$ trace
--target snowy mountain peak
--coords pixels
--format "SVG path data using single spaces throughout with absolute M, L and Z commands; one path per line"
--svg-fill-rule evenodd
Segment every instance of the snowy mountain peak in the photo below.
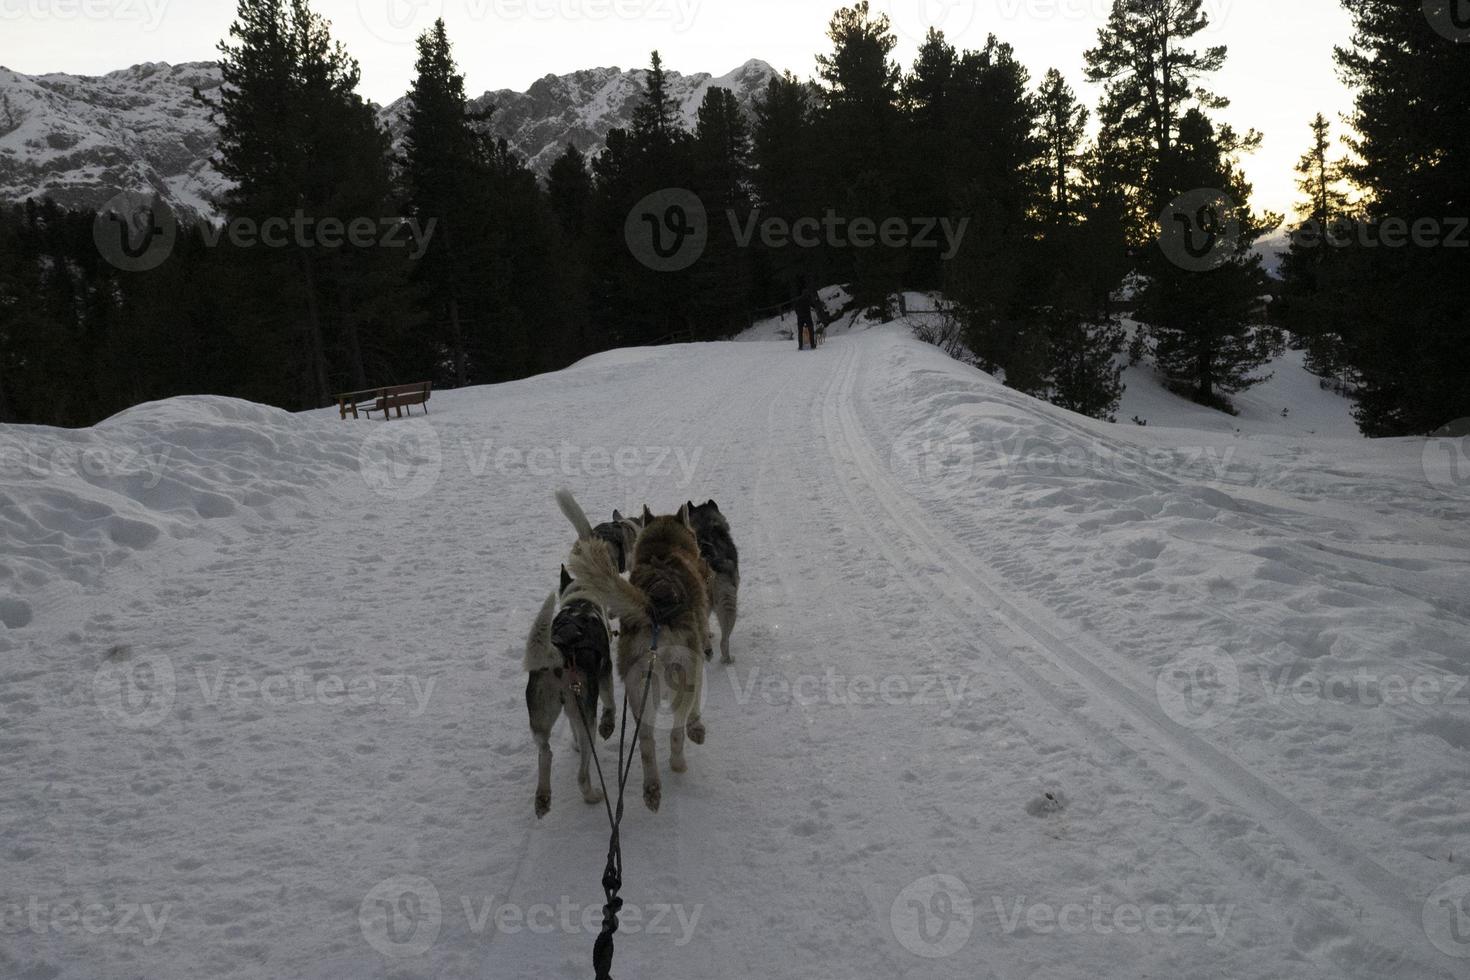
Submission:
M 31 76 L 0 67 L 0 203 L 50 197 L 68 208 L 98 208 L 122 190 L 157 193 L 182 215 L 207 215 L 215 212 L 214 202 L 229 186 L 211 162 L 217 148 L 217 131 L 206 108 L 194 98 L 194 88 L 208 92 L 221 86 L 217 62 L 167 63 L 150 61 L 96 77 L 59 73 Z M 633 110 L 646 87 L 647 71 L 604 67 L 541 78 L 524 91 L 491 91 L 473 100 L 476 109 L 496 108 L 489 126 L 494 135 L 505 139 L 543 176 L 568 143 L 591 155 L 600 151 L 611 128 L 630 125 Z M 751 60 L 725 75 L 667 73 L 669 88 L 687 125 L 694 124 L 700 103 L 711 86 L 728 87 L 747 108 L 776 71 L 763 61 Z M 407 106 L 404 98 L 380 110 L 379 120 L 398 138 L 402 134 Z

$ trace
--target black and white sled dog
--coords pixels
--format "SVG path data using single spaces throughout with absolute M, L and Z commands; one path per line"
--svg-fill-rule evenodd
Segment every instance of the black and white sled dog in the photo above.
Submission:
M 738 552 L 727 521 L 713 499 L 699 506 L 689 502 L 687 507 L 701 554 L 713 573 L 711 588 L 711 609 L 720 625 L 722 663 L 728 664 L 734 662 L 730 650 L 730 637 L 736 623 L 738 611 L 738 594 L 740 581 Z M 707 660 L 714 655 L 711 647 L 704 650 Z
M 619 572 L 626 574 L 630 569 L 638 535 L 642 528 L 641 519 L 624 517 L 618 510 L 614 510 L 611 521 L 597 526 L 591 529 L 592 536 L 607 543 L 615 558 Z
M 603 801 L 602 791 L 592 783 L 589 769 L 596 748 L 589 732 L 600 700 L 603 709 L 598 731 L 604 740 L 611 736 L 615 728 L 610 629 L 607 614 L 601 603 L 580 588 L 563 567 L 560 589 L 546 599 L 527 638 L 524 665 L 529 675 L 526 696 L 531 731 L 539 752 L 535 810 L 538 820 L 550 810 L 551 731 L 561 713 L 567 715 L 579 752 L 578 785 L 588 805 Z
M 706 729 L 701 717 L 704 652 L 708 647 L 708 592 L 711 573 L 699 552 L 687 508 L 675 516 L 654 516 L 645 508 L 628 579 L 624 579 L 606 542 L 594 536 L 583 512 L 569 492 L 559 491 L 556 499 L 580 536 L 567 562 L 579 582 L 619 620 L 618 669 L 625 691 L 625 699 L 641 726 L 638 739 L 644 778 L 644 801 L 655 812 L 661 805 L 661 783 L 654 734 L 662 694 L 669 694 L 673 716 L 670 734 L 670 768 L 676 772 L 686 772 L 685 737 L 697 745 L 705 743 Z

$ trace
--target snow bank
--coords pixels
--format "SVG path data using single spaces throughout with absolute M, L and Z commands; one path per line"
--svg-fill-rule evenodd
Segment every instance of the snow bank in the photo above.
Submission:
M 0 547 L 7 559 L 0 567 L 0 623 L 12 630 L 30 625 L 36 604 L 76 595 L 69 587 L 95 588 L 109 570 L 158 550 L 191 541 L 216 544 L 247 529 L 285 524 L 310 510 L 313 497 L 358 471 L 361 431 L 235 399 L 190 396 L 138 406 L 86 430 L 23 426 L 0 426 Z

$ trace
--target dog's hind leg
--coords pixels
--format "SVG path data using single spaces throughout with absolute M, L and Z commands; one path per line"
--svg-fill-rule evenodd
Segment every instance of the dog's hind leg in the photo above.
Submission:
M 690 658 L 689 676 L 674 698 L 675 721 L 673 737 L 679 745 L 681 753 L 684 734 L 696 745 L 703 745 L 706 737 L 706 730 L 701 715 L 703 676 L 703 664 L 696 655 Z
M 722 588 L 716 596 L 715 613 L 721 629 L 721 645 L 722 663 L 729 664 L 734 661 L 730 651 L 730 637 L 735 626 L 738 612 L 738 584 Z
M 616 718 L 612 663 L 610 657 L 603 666 L 598 680 L 599 686 L 599 697 L 602 707 L 601 719 L 598 728 L 599 735 L 605 740 L 610 739 L 616 728 Z
M 567 712 L 569 721 L 573 727 L 579 749 L 578 784 L 584 799 L 591 806 L 603 801 L 603 795 L 599 787 L 593 785 L 590 772 L 593 754 L 596 750 L 595 742 L 591 736 L 588 727 L 596 703 L 583 703 L 581 716 L 573 717 L 579 710 L 569 704 Z
M 532 735 L 538 747 L 538 776 L 535 800 L 535 813 L 538 819 L 545 816 L 550 809 L 551 797 L 550 775 L 553 753 L 550 744 L 549 732 L 535 731 Z
M 530 727 L 534 742 L 538 749 L 538 767 L 537 784 L 534 805 L 537 818 L 543 817 L 550 809 L 551 797 L 550 774 L 553 755 L 550 743 L 552 731 L 556 720 L 561 711 L 559 701 L 548 676 L 550 671 L 534 671 L 528 678 L 526 697 Z
M 625 688 L 631 692 L 629 699 L 634 708 L 635 716 L 640 724 L 639 739 L 644 781 L 644 801 L 651 811 L 658 812 L 661 802 L 661 781 L 658 764 L 654 729 L 656 725 L 660 694 L 658 672 L 645 660 L 638 670 L 630 671 L 624 679 Z M 642 695 L 647 684 L 646 704 Z

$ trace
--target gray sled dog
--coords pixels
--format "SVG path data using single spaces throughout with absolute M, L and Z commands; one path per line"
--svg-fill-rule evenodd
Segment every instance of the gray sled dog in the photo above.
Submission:
M 575 737 L 579 754 L 578 785 L 587 804 L 602 802 L 602 791 L 592 783 L 589 770 L 596 747 L 590 733 L 599 700 L 604 708 L 598 730 L 604 740 L 612 735 L 615 725 L 611 655 L 611 634 L 605 609 L 562 569 L 561 590 L 548 596 L 533 625 L 526 642 L 524 666 L 529 675 L 526 696 L 531 731 L 539 752 L 535 810 L 538 820 L 550 810 L 551 732 L 560 714 L 565 714 Z
M 700 715 L 705 650 L 708 646 L 709 592 L 710 571 L 700 556 L 687 509 L 674 516 L 655 517 L 645 507 L 642 531 L 635 546 L 630 579 L 622 579 L 607 543 L 592 536 L 578 505 L 567 490 L 557 493 L 558 502 L 580 533 L 567 564 L 584 590 L 603 604 L 620 623 L 617 665 L 627 700 L 642 724 L 639 737 L 645 805 L 657 812 L 661 802 L 661 783 L 655 741 L 656 720 L 664 688 L 669 692 L 674 717 L 670 738 L 670 768 L 676 772 L 686 772 L 685 739 L 703 745 L 707 732 Z
M 722 663 L 727 664 L 734 662 L 730 650 L 730 639 L 738 615 L 738 594 L 740 582 L 739 557 L 728 523 L 713 499 L 697 507 L 692 501 L 686 504 L 701 554 L 713 573 L 711 592 L 711 606 L 720 627 Z M 707 647 L 705 653 L 707 660 L 713 657 L 713 649 Z

